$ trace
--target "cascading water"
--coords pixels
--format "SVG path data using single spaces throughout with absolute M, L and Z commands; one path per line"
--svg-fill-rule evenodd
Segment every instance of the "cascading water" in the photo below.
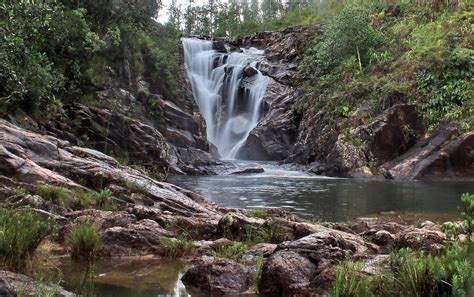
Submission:
M 234 159 L 240 149 L 244 144 L 249 134 L 257 125 L 261 117 L 263 99 L 269 79 L 256 69 L 256 64 L 263 56 L 263 52 L 255 49 L 242 49 L 243 52 L 219 53 L 214 50 L 211 41 L 192 38 L 183 38 L 186 71 L 192 85 L 193 95 L 195 100 L 206 121 L 207 127 L 207 138 L 216 145 L 222 157 L 226 159 Z M 253 67 L 254 73 L 251 77 L 251 82 L 242 87 L 244 76 L 244 70 L 248 67 Z

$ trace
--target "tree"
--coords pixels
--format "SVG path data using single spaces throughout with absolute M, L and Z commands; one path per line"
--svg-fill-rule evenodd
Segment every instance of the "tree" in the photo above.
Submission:
M 351 56 L 355 56 L 358 62 L 361 71 L 364 64 L 368 62 L 369 58 L 369 51 L 377 46 L 381 41 L 381 34 L 371 25 L 369 13 L 367 10 L 353 6 L 348 6 L 341 11 L 332 21 L 329 25 L 324 37 L 323 41 L 318 44 L 315 50 L 316 56 L 317 71 L 321 74 L 325 73 L 330 68 L 336 66 Z

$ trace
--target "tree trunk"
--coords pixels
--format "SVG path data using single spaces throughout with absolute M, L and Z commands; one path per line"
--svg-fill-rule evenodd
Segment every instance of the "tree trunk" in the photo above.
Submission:
M 362 70 L 362 65 L 360 55 L 359 49 L 357 46 L 356 48 L 358 61 L 360 70 L 362 73 L 363 68 Z

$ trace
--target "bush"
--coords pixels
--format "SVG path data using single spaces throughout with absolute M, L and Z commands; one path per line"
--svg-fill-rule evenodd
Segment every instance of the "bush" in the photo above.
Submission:
M 177 238 L 163 238 L 161 241 L 162 252 L 165 257 L 168 257 L 173 259 L 179 257 L 190 254 L 192 254 L 194 249 L 193 245 L 193 241 L 185 235 L 181 235 Z
M 30 210 L 14 210 L 12 211 L 0 210 L 0 256 L 5 260 L 7 264 L 17 268 L 21 268 L 28 255 L 34 252 L 43 239 L 52 234 L 56 228 L 53 219 L 43 220 L 34 212 Z
M 96 229 L 93 224 L 85 220 L 83 220 L 77 225 L 73 227 L 70 233 L 69 238 L 69 242 L 71 246 L 71 255 L 73 259 L 78 260 L 93 260 L 100 249 L 102 244 L 102 240 Z
M 106 188 L 100 191 L 96 196 L 96 206 L 102 209 L 107 210 L 114 210 L 117 208 L 116 207 L 115 203 L 111 200 L 112 192 L 110 189 Z
M 243 258 L 243 256 L 248 250 L 248 246 L 240 242 L 235 242 L 230 245 L 224 246 L 218 248 L 213 252 L 213 256 L 217 258 L 221 258 L 230 259 L 238 262 L 242 262 Z

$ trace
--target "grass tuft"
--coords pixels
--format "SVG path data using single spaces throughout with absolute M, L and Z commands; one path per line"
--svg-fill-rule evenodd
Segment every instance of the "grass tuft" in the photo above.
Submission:
M 69 242 L 71 246 L 71 257 L 76 260 L 93 260 L 100 249 L 102 245 L 102 240 L 96 229 L 93 224 L 86 220 L 83 220 L 77 225 L 73 227 L 70 233 L 69 238 Z

